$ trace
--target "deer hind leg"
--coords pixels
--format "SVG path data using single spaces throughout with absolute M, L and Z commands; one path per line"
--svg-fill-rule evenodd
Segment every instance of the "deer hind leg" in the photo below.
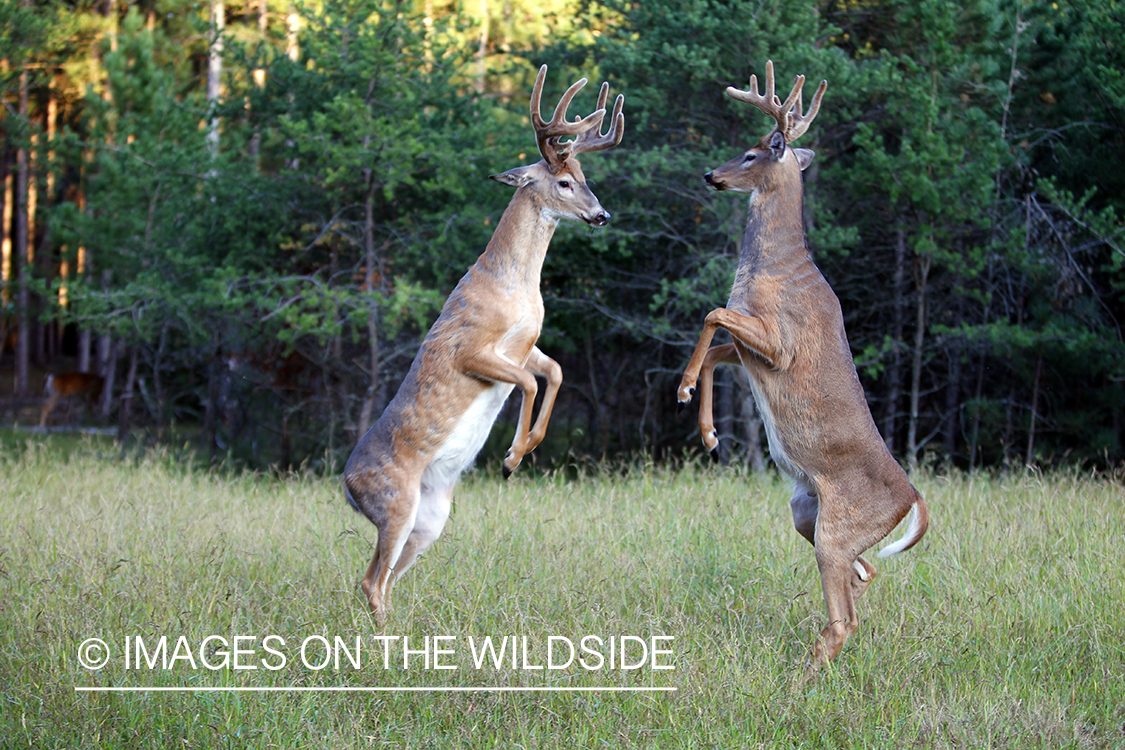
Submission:
M 419 506 L 414 522 L 394 569 L 393 581 L 398 581 L 441 534 L 450 512 L 452 500 L 452 485 L 444 487 L 428 487 L 423 476 Z
M 908 512 L 913 495 L 908 495 L 893 485 L 877 480 L 857 471 L 829 492 L 822 491 L 815 533 L 817 558 L 826 604 L 828 622 L 814 648 L 810 671 L 818 669 L 838 654 L 846 641 L 859 625 L 854 603 L 866 590 L 875 576 L 875 568 L 859 554 L 888 535 Z
M 417 484 L 408 489 L 391 488 L 385 480 L 377 483 L 376 492 L 354 492 L 356 482 L 349 482 L 349 498 L 376 526 L 378 534 L 376 549 L 361 584 L 373 615 L 380 626 L 384 626 L 390 607 L 390 594 L 395 572 L 404 548 L 414 527 L 419 504 L 420 494 Z M 372 472 L 366 478 L 370 481 Z
M 826 606 L 828 621 L 814 644 L 809 672 L 817 671 L 838 655 L 847 640 L 858 627 L 854 596 L 851 582 L 856 575 L 852 560 L 847 560 L 847 554 L 840 554 L 840 549 L 817 547 L 817 559 Z
M 795 529 L 815 547 L 816 524 L 819 512 L 819 499 L 814 489 L 802 480 L 797 480 L 790 503 Z M 856 557 L 852 565 L 854 572 L 851 583 L 853 600 L 857 601 L 864 594 L 876 575 L 876 568 L 861 555 Z

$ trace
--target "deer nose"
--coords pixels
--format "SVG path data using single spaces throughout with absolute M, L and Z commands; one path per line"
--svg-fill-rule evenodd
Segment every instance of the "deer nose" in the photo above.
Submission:
M 610 213 L 604 210 L 602 210 L 593 217 L 590 222 L 592 224 L 599 227 L 606 226 L 610 217 Z
M 713 186 L 715 185 L 712 172 L 707 172 L 703 177 L 704 180 L 708 185 Z

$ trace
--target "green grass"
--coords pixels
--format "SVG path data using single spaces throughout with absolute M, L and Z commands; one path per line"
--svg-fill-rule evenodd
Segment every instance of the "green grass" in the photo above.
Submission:
M 65 459 L 35 444 L 0 458 L 0 746 L 17 748 L 156 747 L 194 748 L 538 747 L 1093 748 L 1125 746 L 1125 504 L 1122 483 L 1077 475 L 919 478 L 934 520 L 922 545 L 879 564 L 880 576 L 860 604 L 861 627 L 830 670 L 801 689 L 795 683 L 825 615 L 812 550 L 790 527 L 785 482 L 724 469 L 634 470 L 626 476 L 580 479 L 472 476 L 460 487 L 445 535 L 395 589 L 396 610 L 385 632 L 412 639 L 449 634 L 456 670 L 384 668 L 375 629 L 357 585 L 372 551 L 374 528 L 345 504 L 335 480 L 202 473 L 166 456 L 123 462 L 75 447 Z M 547 636 L 673 636 L 674 670 L 472 668 L 468 638 L 528 636 L 531 663 L 542 663 Z M 676 692 L 492 693 L 342 693 L 308 692 L 78 693 L 80 686 L 542 686 L 670 687 Z M 255 670 L 211 669 L 179 660 L 171 670 L 124 668 L 125 637 L 154 641 L 162 634 L 197 649 L 206 636 L 252 635 Z M 300 664 L 299 643 L 315 635 L 363 640 L 362 667 L 315 670 Z M 110 663 L 96 672 L 78 666 L 79 644 L 93 636 L 111 645 Z M 285 639 L 286 667 L 269 671 L 261 639 L 272 633 Z

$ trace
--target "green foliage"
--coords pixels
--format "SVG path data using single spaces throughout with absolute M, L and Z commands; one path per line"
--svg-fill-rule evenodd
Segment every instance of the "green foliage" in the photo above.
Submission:
M 620 147 L 588 158 L 583 166 L 612 221 L 604 231 L 563 224 L 556 234 L 542 275 L 547 317 L 541 344 L 567 372 L 558 411 L 567 419 L 540 452 L 543 462 L 640 450 L 678 461 L 694 427 L 668 413 L 680 369 L 708 311 L 725 303 L 745 222 L 745 199 L 708 192 L 700 176 L 753 143 L 770 126 L 756 110 L 723 95 L 774 60 L 783 90 L 796 72 L 830 84 L 820 114 L 801 143 L 818 154 L 805 175 L 805 225 L 814 256 L 842 301 L 850 344 L 880 428 L 903 426 L 906 393 L 914 387 L 921 407 L 913 425 L 955 463 L 1010 461 L 1033 427 L 1039 459 L 1121 460 L 1122 430 L 1122 371 L 1125 304 L 1122 107 L 1121 15 L 1110 0 L 1059 3 L 1023 0 L 729 3 L 710 0 L 389 3 L 378 0 L 333 0 L 300 9 L 295 37 L 279 5 L 258 26 L 258 6 L 228 7 L 221 99 L 207 102 L 204 83 L 211 30 L 207 7 L 169 0 L 154 6 L 97 7 L 7 3 L 0 12 L 5 94 L 14 103 L 22 64 L 31 71 L 31 117 L 21 121 L 9 105 L 3 127 L 10 174 L 16 148 L 38 140 L 37 315 L 111 336 L 140 353 L 140 376 L 161 383 L 147 415 L 229 430 L 215 438 L 253 464 L 275 459 L 278 451 L 255 453 L 261 433 L 225 414 L 224 399 L 260 413 L 261 429 L 293 444 L 290 457 L 333 463 L 355 442 L 356 415 L 372 387 L 385 404 L 445 297 L 485 245 L 511 193 L 486 176 L 535 160 L 526 100 L 538 64 L 550 63 L 546 100 L 582 75 L 592 81 L 572 107 L 587 108 L 601 79 L 626 96 L 626 134 Z M 45 103 L 55 97 L 61 131 L 47 147 Z M 209 123 L 219 121 L 219 148 L 208 146 Z M 897 453 L 907 449 L 900 430 L 889 438 Z M 979 434 L 999 436 L 982 455 Z M 253 364 L 222 373 L 230 358 Z M 368 327 L 377 331 L 374 373 Z M 50 195 L 44 165 L 55 164 Z

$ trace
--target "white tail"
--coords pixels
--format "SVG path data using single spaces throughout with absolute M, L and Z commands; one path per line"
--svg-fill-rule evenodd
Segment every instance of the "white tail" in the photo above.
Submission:
M 388 612 L 391 586 L 440 535 L 451 508 L 452 490 L 461 473 L 471 465 L 508 395 L 518 385 L 523 397 L 516 433 L 502 466 L 507 477 L 543 439 L 562 377 L 560 366 L 536 347 L 544 316 L 539 277 L 551 237 L 560 218 L 579 220 L 602 227 L 610 218 L 588 186 L 576 154 L 604 150 L 619 144 L 624 130 L 623 95 L 617 97 L 607 133 L 601 133 L 609 84 L 602 85 L 596 112 L 570 123 L 565 116 L 569 103 L 586 82 L 583 78 L 567 89 L 548 123 L 538 111 L 547 68 L 541 67 L 531 96 L 531 118 L 542 160 L 491 177 L 517 189 L 487 247 L 450 295 L 392 402 L 354 450 L 344 470 L 346 498 L 378 527 L 377 547 L 362 584 L 373 614 L 381 623 Z M 537 390 L 536 376 L 545 377 L 547 388 L 534 427 L 530 421 Z
M 767 62 L 765 95 L 759 93 L 754 75 L 748 92 L 728 87 L 730 97 L 750 103 L 775 119 L 776 126 L 753 147 L 704 176 L 711 188 L 750 194 L 750 205 L 739 265 L 727 305 L 708 313 L 704 328 L 678 389 L 680 404 L 689 403 L 699 380 L 699 425 L 706 448 L 715 450 L 718 444 L 712 416 L 713 368 L 720 364 L 737 364 L 746 368 L 775 463 L 797 483 L 790 503 L 796 529 L 815 546 L 829 618 L 813 650 L 813 670 L 835 657 L 858 624 L 854 605 L 875 576 L 875 568 L 859 554 L 889 534 L 912 507 L 915 513 L 908 536 L 884 550 L 887 555 L 908 548 L 920 539 L 928 526 L 928 508 L 882 441 L 870 414 L 846 338 L 839 301 L 812 260 L 804 239 L 801 171 L 811 163 L 814 152 L 788 145 L 806 131 L 818 110 L 828 82 L 821 82 L 808 112 L 802 113 L 801 94 L 804 78 L 800 75 L 784 103 L 775 94 L 772 62 Z M 715 331 L 721 328 L 731 333 L 733 343 L 710 347 Z
M 904 536 L 897 541 L 883 548 L 877 553 L 877 557 L 884 558 L 892 556 L 908 549 L 915 545 L 924 535 L 928 525 L 928 511 L 925 507 L 924 501 L 920 501 L 921 505 L 917 502 L 912 505 L 909 526 Z

